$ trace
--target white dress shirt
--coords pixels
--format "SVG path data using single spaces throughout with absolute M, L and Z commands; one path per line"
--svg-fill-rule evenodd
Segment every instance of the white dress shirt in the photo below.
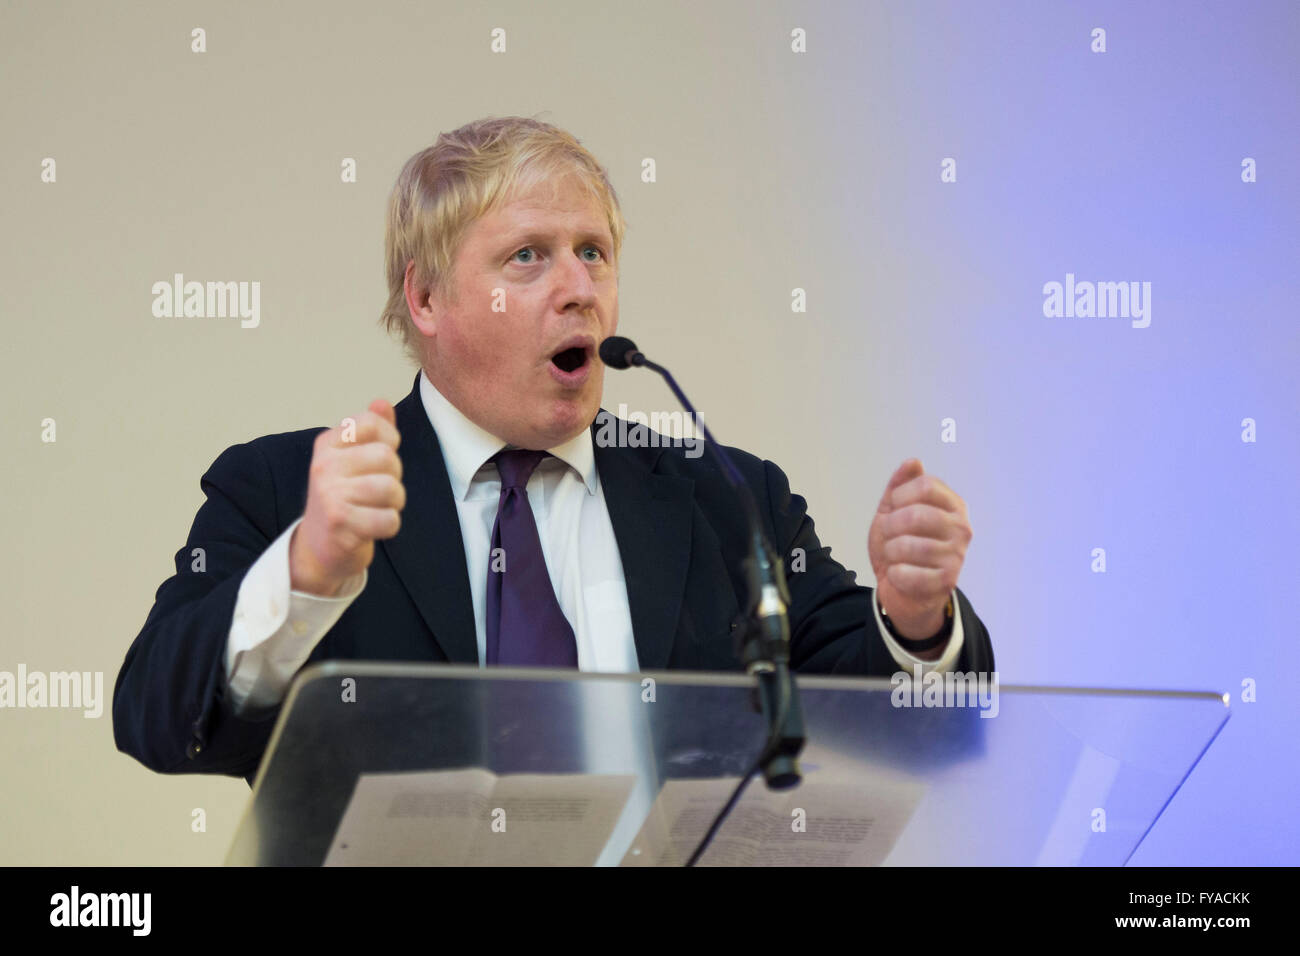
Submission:
M 590 428 L 569 441 L 547 450 L 553 457 L 542 460 L 525 487 L 536 521 L 544 558 L 561 608 L 576 636 L 579 670 L 630 673 L 639 670 L 622 563 L 595 462 Z M 289 542 L 301 518 L 292 523 L 251 566 L 240 585 L 225 654 L 225 666 L 235 712 L 271 707 L 282 701 L 295 674 L 306 662 L 313 649 L 365 587 L 368 571 L 350 578 L 336 597 L 321 597 L 290 589 Z M 420 374 L 420 396 L 438 440 L 457 507 L 473 603 L 480 667 L 486 660 L 486 590 L 492 530 L 499 500 L 500 478 L 491 457 L 508 445 L 469 420 L 435 389 L 425 373 Z M 952 669 L 964 643 L 960 612 L 955 616 L 953 632 L 941 657 L 927 662 L 908 654 L 885 630 L 877 602 L 872 601 L 877 626 L 894 660 L 909 673 Z M 407 488 L 409 496 L 422 490 Z

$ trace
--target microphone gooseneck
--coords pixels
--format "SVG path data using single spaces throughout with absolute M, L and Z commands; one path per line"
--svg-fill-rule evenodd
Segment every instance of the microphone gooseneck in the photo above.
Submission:
M 781 560 L 766 538 L 755 498 L 747 482 L 723 447 L 716 440 L 668 370 L 648 359 L 629 338 L 614 336 L 606 338 L 599 347 L 600 359 L 610 368 L 646 367 L 660 374 L 689 414 L 698 423 L 729 484 L 735 488 L 746 516 L 749 530 L 749 552 L 742 564 L 748 591 L 746 626 L 737 636 L 737 651 L 744 668 L 757 679 L 755 708 L 767 719 L 769 731 L 768 741 L 747 775 L 743 778 L 686 865 L 695 865 L 755 773 L 761 769 L 770 789 L 785 789 L 797 785 L 802 778 L 797 759 L 805 741 L 802 714 L 793 677 L 789 670 L 789 624 L 787 614 L 790 598 Z
M 758 511 L 747 483 L 730 458 L 716 441 L 702 418 L 680 388 L 671 373 L 665 368 L 651 361 L 640 351 L 632 340 L 618 335 L 604 339 L 598 349 L 601 360 L 610 368 L 622 370 L 632 367 L 643 367 L 653 370 L 663 377 L 679 401 L 698 424 L 721 464 L 725 475 L 731 485 L 738 489 L 752 529 L 761 535 Z

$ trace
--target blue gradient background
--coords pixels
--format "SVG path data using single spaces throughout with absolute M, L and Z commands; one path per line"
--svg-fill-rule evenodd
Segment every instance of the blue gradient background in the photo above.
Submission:
M 1300 339 L 1295 308 L 1300 247 L 1300 116 L 1300 6 L 1292 2 L 1060 4 L 911 3 L 840 11 L 848 19 L 838 37 L 887 36 L 887 67 L 835 56 L 835 104 L 861 103 L 866 122 L 846 122 L 840 110 L 817 113 L 839 151 L 862 158 L 870 173 L 829 182 L 863 229 L 888 234 L 894 263 L 868 276 L 907 311 L 899 317 L 926 388 L 910 411 L 921 433 L 949 414 L 959 421 L 959 442 L 939 472 L 970 501 L 977 542 L 991 517 L 1002 525 L 962 581 L 980 611 L 1016 625 L 993 632 L 1004 681 L 1213 690 L 1233 693 L 1232 719 L 1131 861 L 1134 865 L 1296 864 L 1300 854 L 1296 617 L 1300 509 L 1297 505 Z M 1151 281 L 1151 325 L 1137 330 L 1125 319 L 1044 318 L 1041 288 L 1071 272 L 1079 279 Z M 925 376 L 922 342 L 933 335 L 945 353 Z M 937 178 L 941 157 L 957 158 L 958 182 L 941 186 Z M 858 400 L 848 368 L 836 376 L 848 404 Z M 1107 29 L 1107 53 L 1090 52 L 1091 29 Z M 1107 573 L 1090 572 L 1093 547 L 1106 548 Z M 1258 182 L 1241 182 L 1240 161 L 1256 159 Z M 1257 443 L 1239 439 L 1246 416 L 1257 421 Z M 1257 703 L 1239 700 L 1246 677 L 1257 682 Z M 962 477 L 973 457 L 982 460 L 982 479 Z

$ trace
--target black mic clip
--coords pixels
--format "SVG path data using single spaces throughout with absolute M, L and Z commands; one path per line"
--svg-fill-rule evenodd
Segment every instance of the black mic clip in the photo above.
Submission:
M 778 661 L 789 662 L 789 627 L 787 613 L 790 602 L 790 596 L 782 564 L 763 536 L 751 531 L 750 551 L 742 562 L 748 600 L 742 624 L 736 634 L 736 653 L 748 673 L 771 669 Z
M 802 775 L 797 761 L 806 739 L 803 717 L 793 677 L 789 669 L 789 623 L 787 613 L 790 602 L 789 591 L 781 561 L 758 530 L 753 530 L 749 555 L 742 562 L 749 597 L 748 606 L 737 632 L 737 653 L 745 669 L 757 679 L 750 698 L 754 710 L 762 715 L 769 729 L 769 738 L 760 763 L 769 789 L 787 789 L 798 784 Z

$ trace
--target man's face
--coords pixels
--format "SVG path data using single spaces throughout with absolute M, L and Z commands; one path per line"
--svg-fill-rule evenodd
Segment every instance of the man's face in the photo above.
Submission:
M 601 341 L 616 331 L 618 316 L 618 279 L 611 234 L 600 205 L 570 176 L 509 197 L 509 201 L 470 225 L 455 258 L 453 302 L 430 296 L 422 305 L 411 285 L 412 267 L 408 268 L 407 295 L 417 327 L 428 337 L 425 367 L 434 386 L 471 420 L 503 440 L 524 448 L 543 449 L 569 440 L 591 424 L 601 404 L 604 366 L 596 353 Z

